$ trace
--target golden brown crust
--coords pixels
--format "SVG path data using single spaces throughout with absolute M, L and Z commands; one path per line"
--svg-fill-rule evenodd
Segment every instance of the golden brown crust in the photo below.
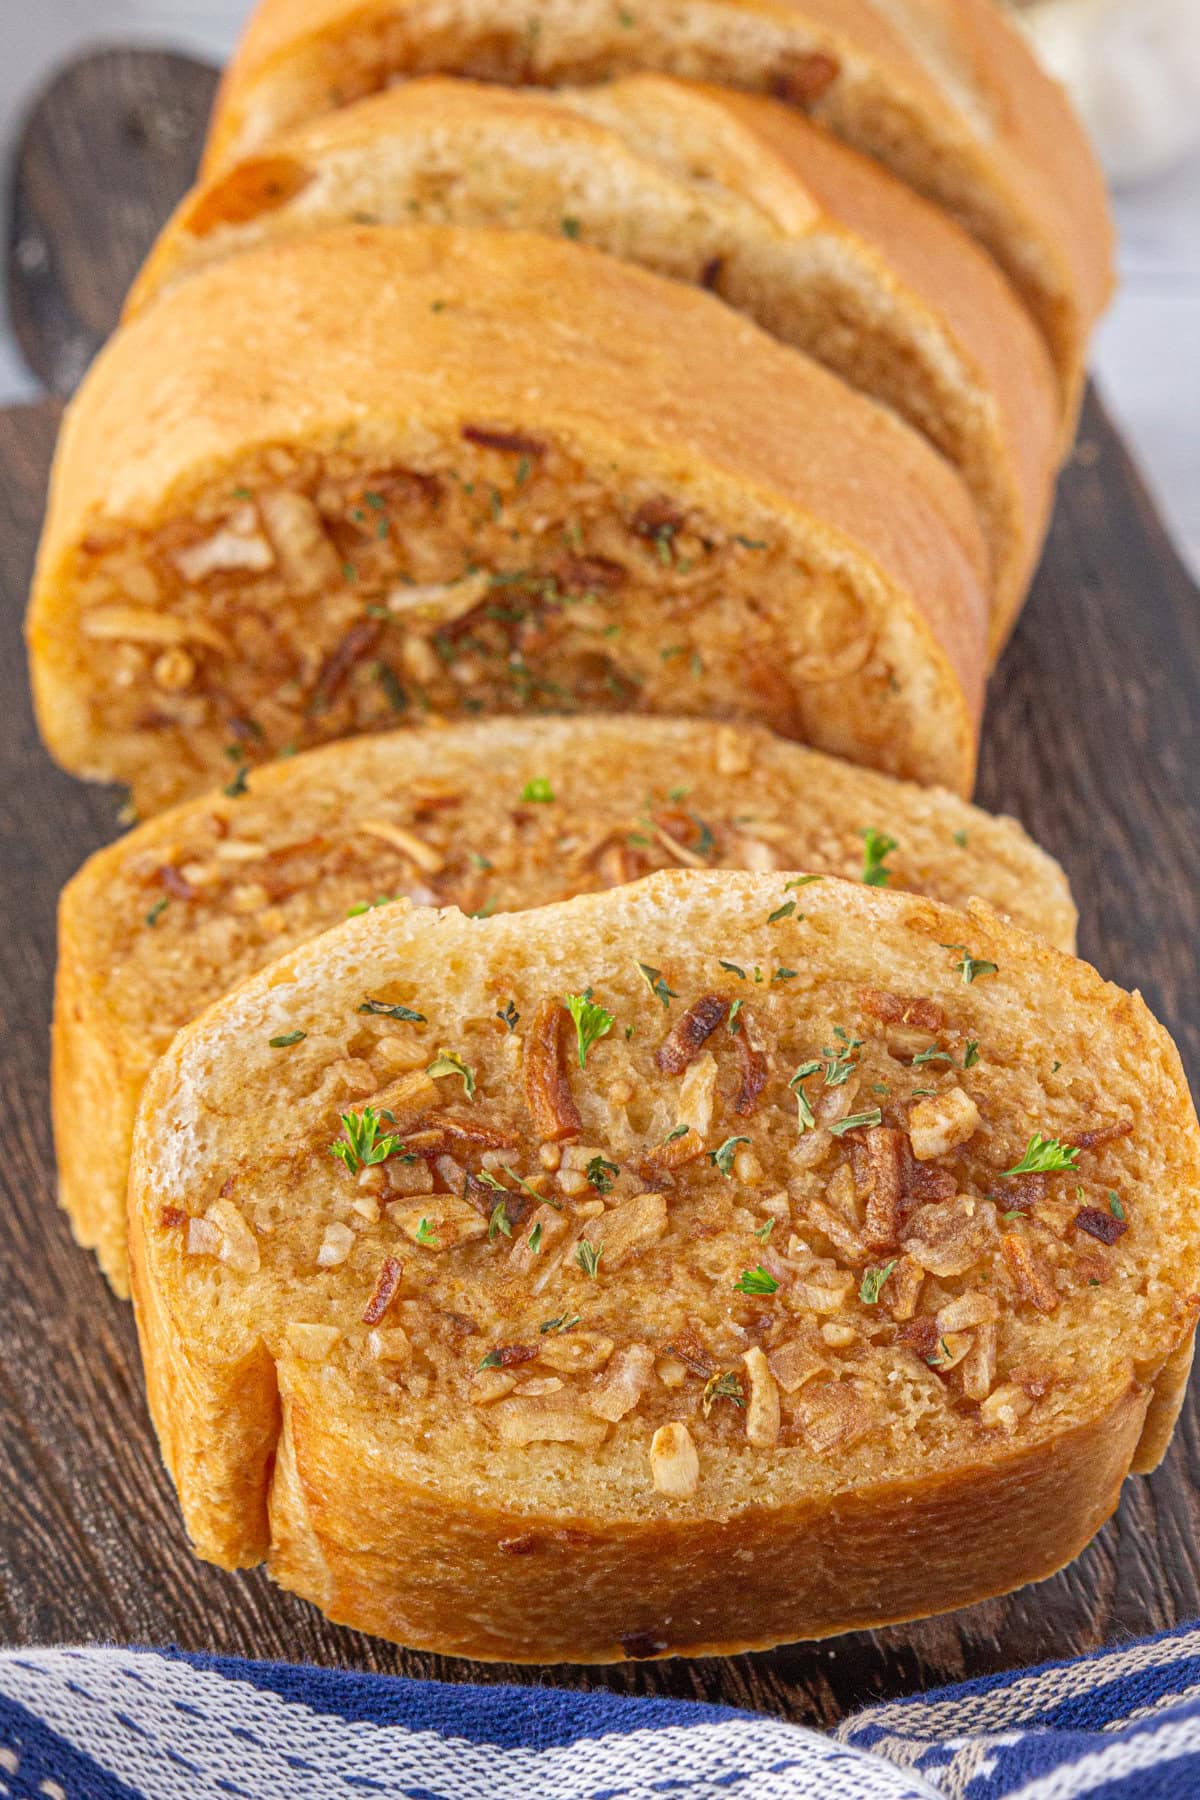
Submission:
M 1064 92 L 1041 69 L 1018 31 L 989 0 L 810 0 L 799 6 L 776 0 L 736 0 L 669 13 L 648 3 L 622 28 L 609 6 L 543 7 L 536 33 L 526 33 L 524 20 L 466 0 L 452 11 L 417 0 L 260 0 L 219 93 L 206 164 L 210 171 L 269 140 L 285 127 L 376 90 L 398 75 L 445 72 L 545 85 L 597 80 L 644 67 L 782 95 L 856 147 L 875 154 L 911 184 L 960 216 L 1012 276 L 1035 312 L 1058 362 L 1069 419 L 1077 406 L 1088 334 L 1112 290 L 1112 233 L 1101 174 Z
M 449 914 L 378 913 L 293 953 L 183 1031 L 148 1083 L 129 1189 L 134 1285 L 153 1401 L 196 1548 L 227 1567 L 255 1561 L 267 1541 L 272 1574 L 347 1622 L 431 1649 L 534 1661 L 731 1650 L 880 1623 L 966 1603 L 1046 1575 L 1075 1553 L 1113 1508 L 1122 1476 L 1147 1458 L 1177 1397 L 1200 1257 L 1194 1224 L 1200 1141 L 1175 1050 L 1138 1000 L 974 906 L 967 913 L 839 882 L 803 888 L 803 915 L 779 917 L 777 880 L 677 873 L 521 917 L 470 924 Z M 484 995 L 515 995 L 519 1016 L 596 978 L 616 1017 L 571 1080 L 584 1131 L 628 1168 L 617 1111 L 634 1101 L 633 1141 L 663 1141 L 662 1096 L 697 1116 L 692 1074 L 662 1076 L 654 1052 L 717 978 L 776 1047 L 774 1084 L 763 1111 L 742 1128 L 719 1110 L 691 1130 L 701 1143 L 651 1194 L 558 1200 L 554 1262 L 534 1264 L 512 1237 L 438 1236 L 472 1211 L 455 1184 L 438 1195 L 402 1163 L 395 1205 L 414 1263 L 396 1346 L 367 1344 L 358 1321 L 393 1222 L 374 1218 L 349 1266 L 343 1248 L 321 1262 L 323 1196 L 352 1193 L 321 1154 L 325 1112 L 314 1087 L 355 996 L 386 970 L 409 999 L 431 997 L 413 1055 L 457 1045 L 479 1085 L 463 1092 L 478 1124 L 517 1114 L 521 1044 L 486 1021 Z M 908 1082 L 887 1034 L 919 1016 L 960 1047 L 929 1104 L 903 1103 L 914 1158 L 901 1185 L 925 1196 L 884 1271 L 851 1244 L 846 1267 L 793 1261 L 803 1248 L 750 1231 L 794 1128 L 795 1085 L 780 1084 L 781 1022 L 807 1020 L 783 1061 L 831 1030 L 817 1004 L 851 1024 L 833 1058 L 863 1084 L 846 1104 L 863 1105 L 877 1073 Z M 1001 1228 L 989 1193 L 1010 1180 L 1018 1149 L 1039 1125 L 1060 1145 L 1084 1132 L 1097 1141 L 1031 1196 L 1013 1184 Z M 980 1244 L 998 1228 L 1054 1280 L 1054 1310 L 1039 1309 Z M 859 1166 L 858 1119 L 844 1124 L 851 1154 L 793 1230 L 842 1238 L 829 1204 Z M 273 1398 L 241 1397 L 236 1376 L 249 1347 L 268 1342 L 279 1375 L 278 1445 Z M 730 1350 L 705 1353 L 728 1325 L 741 1335 L 745 1410 L 708 1400 Z M 1111 1244 L 1078 1235 L 1076 1187 L 1097 1198 L 1120 1189 Z M 285 1018 L 327 1035 L 297 1050 L 282 1079 L 262 1045 Z M 201 1237 L 236 1199 L 233 1255 L 182 1243 L 171 1203 Z M 750 969 L 769 966 L 783 932 L 808 986 L 749 985 Z M 525 1141 L 491 1165 L 554 1198 Z M 643 1363 L 633 1390 L 611 1406 L 614 1339 Z M 935 1286 L 915 1316 L 901 1264 L 915 1259 Z M 815 1309 L 816 1375 L 792 1316 Z M 569 1259 L 569 1207 L 593 1254 Z M 522 1221 L 524 1188 L 494 1180 Z M 729 1279 L 757 1256 L 766 1284 Z M 800 1115 L 803 1168 L 816 1147 Z M 928 1142 L 933 1118 L 957 1152 Z M 365 1187 L 387 1197 L 387 1173 Z
M 999 1455 L 973 1471 L 840 1496 L 835 1509 L 803 1503 L 677 1527 L 660 1520 L 607 1529 L 583 1510 L 538 1530 L 522 1512 L 488 1508 L 473 1516 L 405 1483 L 362 1456 L 360 1445 L 328 1433 L 301 1381 L 284 1398 L 284 1424 L 270 1498 L 270 1575 L 283 1586 L 316 1603 L 331 1619 L 391 1640 L 482 1660 L 602 1662 L 676 1654 L 719 1656 L 920 1618 L 997 1596 L 1052 1574 L 1076 1557 L 1115 1509 L 1147 1405 L 1147 1393 L 1131 1386 L 1097 1419 L 1031 1450 Z M 423 1567 L 419 1587 L 405 1576 L 415 1554 Z
M 1066 951 L 1074 946 L 1075 910 L 1062 872 L 1010 821 L 991 817 L 943 792 L 920 790 L 777 740 L 759 730 L 670 720 L 475 724 L 417 738 L 404 734 L 350 741 L 256 769 L 245 796 L 210 795 L 147 822 L 88 860 L 61 896 L 55 1017 L 53 1100 L 60 1197 L 78 1241 L 93 1249 L 117 1293 L 128 1294 L 124 1196 L 134 1115 L 144 1079 L 175 1030 L 246 974 L 381 894 L 407 893 L 432 903 L 510 910 L 567 897 L 667 866 L 687 848 L 643 830 L 647 794 L 673 810 L 713 866 L 773 863 L 859 876 L 866 828 L 885 830 L 899 846 L 887 859 L 891 881 L 959 905 L 975 894 Z M 436 845 L 443 866 L 432 874 L 379 832 L 382 821 Z M 537 778 L 552 777 L 555 801 L 547 807 L 520 807 L 520 795 Z M 171 894 L 175 870 L 191 865 L 218 882 Z M 557 847 L 563 836 L 580 847 L 568 860 Z
M 208 539 L 180 554 L 194 586 L 156 603 L 179 616 L 190 607 L 215 673 L 201 675 L 198 719 L 154 691 L 145 672 L 128 688 L 102 659 L 127 616 L 88 584 L 120 581 L 126 543 L 172 567 L 164 533 L 189 531 L 202 493 L 211 529 L 265 499 L 279 449 L 343 463 L 369 491 L 373 469 L 397 469 L 422 507 L 432 465 L 436 506 L 468 503 L 456 466 L 508 484 L 509 517 L 523 517 L 528 554 L 563 559 L 562 537 L 583 505 L 618 516 L 645 585 L 704 580 L 709 555 L 740 566 L 694 614 L 695 633 L 714 632 L 712 659 L 671 667 L 656 623 L 658 592 L 627 614 L 624 639 L 603 646 L 609 664 L 638 654 L 637 686 L 605 681 L 582 705 L 776 718 L 787 731 L 903 775 L 969 788 L 985 658 L 984 552 L 970 500 L 956 476 L 913 431 L 706 296 L 570 243 L 525 234 L 422 228 L 336 231 L 260 249 L 198 273 L 112 340 L 72 406 L 60 442 L 28 627 L 39 721 L 55 754 L 79 773 L 133 781 L 151 807 L 216 781 L 247 683 L 249 708 L 288 684 L 255 645 L 265 626 L 243 616 L 239 582 L 192 560 Z M 330 704 L 352 633 L 381 629 L 367 607 L 396 593 L 395 569 L 373 589 L 323 541 L 333 589 L 306 594 L 300 578 L 269 571 L 274 622 L 294 617 L 284 668 L 293 688 L 310 685 L 264 744 L 268 751 L 361 729 Z M 480 587 L 515 553 L 504 521 L 482 515 L 470 540 L 440 545 L 455 580 L 491 531 Z M 570 638 L 565 669 L 528 651 L 534 674 L 569 680 L 596 663 L 595 641 L 558 605 L 553 630 Z M 670 558 L 671 525 L 649 519 L 664 495 L 709 533 L 683 571 Z M 497 430 L 546 443 L 546 477 L 493 445 Z M 531 703 L 492 661 L 484 702 L 508 712 Z M 808 635 L 853 629 L 851 660 L 807 656 Z M 398 529 L 366 550 L 400 559 L 410 544 Z M 249 551 L 273 561 L 259 522 Z M 464 704 L 434 662 L 450 706 Z
M 778 101 L 641 74 L 594 89 L 536 93 L 438 77 L 414 80 L 296 128 L 192 191 L 163 232 L 127 303 L 128 317 L 191 269 L 250 246 L 369 216 L 380 225 L 427 221 L 559 231 L 570 217 L 584 242 L 666 274 L 699 282 L 872 397 L 892 406 L 956 465 L 978 503 L 995 565 L 992 653 L 1006 638 L 1038 555 L 1049 509 L 1060 428 L 1054 368 L 1029 317 L 989 258 L 940 211 Z

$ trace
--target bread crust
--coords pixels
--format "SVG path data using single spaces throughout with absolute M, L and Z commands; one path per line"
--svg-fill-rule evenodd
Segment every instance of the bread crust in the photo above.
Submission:
M 1016 617 L 1043 540 L 1052 494 L 1060 425 L 1054 368 L 1030 319 L 994 266 L 964 232 L 880 168 L 775 100 L 643 74 L 590 90 L 520 91 L 437 77 L 414 80 L 291 130 L 193 190 L 165 228 L 126 305 L 130 317 L 189 270 L 249 246 L 368 216 L 387 225 L 420 219 L 561 231 L 563 217 L 575 218 L 582 239 L 607 252 L 710 287 L 775 335 L 810 354 L 870 396 L 891 405 L 959 468 L 978 503 L 993 557 L 994 589 L 990 649 L 997 655 Z
M 521 1661 L 610 1660 L 622 1655 L 724 1653 L 891 1622 L 967 1604 L 1050 1574 L 1077 1553 L 1114 1508 L 1123 1476 L 1158 1453 L 1178 1399 L 1195 1324 L 1194 1285 L 1200 1254 L 1194 1235 L 1165 1244 L 1149 1275 L 1160 1297 L 1125 1342 L 1063 1349 L 1061 1370 L 1036 1377 L 1049 1392 L 1068 1367 L 1083 1384 L 1071 1405 L 1027 1414 L 1007 1437 L 963 1435 L 954 1452 L 878 1456 L 869 1479 L 836 1462 L 815 1481 L 802 1457 L 785 1485 L 758 1487 L 747 1464 L 719 1503 L 645 1493 L 633 1504 L 611 1457 L 593 1485 L 585 1449 L 555 1445 L 517 1492 L 512 1462 L 451 1466 L 410 1448 L 368 1413 L 349 1366 L 277 1354 L 279 1438 L 273 1447 L 241 1379 L 239 1345 L 261 1342 L 253 1281 L 248 1309 L 233 1295 L 223 1363 L 197 1344 L 197 1314 L 174 1246 L 156 1224 L 163 1198 L 192 1200 L 212 1178 L 195 1160 L 191 1117 L 257 1105 L 259 1078 L 229 1063 L 273 1015 L 268 993 L 285 984 L 288 1016 L 308 1017 L 310 984 L 321 969 L 320 1015 L 337 1008 L 339 965 L 360 985 L 378 958 L 400 967 L 419 939 L 427 980 L 462 923 L 398 914 L 332 933 L 241 988 L 179 1036 L 146 1087 L 129 1188 L 134 1290 L 153 1411 L 199 1554 L 232 1568 L 267 1558 L 271 1574 L 340 1621 L 431 1650 Z M 965 916 L 927 901 L 834 884 L 809 890 L 810 923 L 821 934 L 836 920 L 888 943 L 898 926 L 936 947 L 963 941 L 996 960 L 1011 988 L 1068 1009 L 1091 1054 L 1100 1036 L 1137 1076 L 1141 1115 L 1128 1141 L 1139 1158 L 1163 1158 L 1134 1208 L 1167 1207 L 1157 1229 L 1187 1234 L 1200 1172 L 1200 1139 L 1174 1048 L 1138 1000 L 974 906 Z M 478 942 L 503 939 L 506 972 L 518 953 L 511 931 L 528 931 L 553 964 L 568 933 L 586 927 L 597 946 L 619 916 L 640 920 L 634 939 L 669 966 L 665 930 L 690 943 L 709 928 L 723 949 L 750 950 L 733 921 L 757 917 L 778 886 L 753 876 L 671 874 L 607 895 L 476 928 Z M 231 1118 L 226 1146 L 202 1138 L 201 1162 L 216 1172 L 230 1165 L 240 1130 Z
M 419 227 L 403 230 L 349 228 L 259 249 L 199 272 L 109 343 L 70 409 L 60 440 L 28 624 L 35 701 L 46 742 L 67 767 L 96 778 L 131 780 L 151 807 L 214 783 L 230 726 L 117 729 L 102 716 L 117 685 L 92 675 L 95 648 L 82 631 L 80 560 L 100 533 L 153 532 L 184 515 L 195 492 L 234 496 L 248 460 L 286 449 L 422 468 L 435 455 L 466 454 L 463 435 L 478 425 L 533 431 L 593 472 L 611 505 L 633 507 L 627 493 L 666 494 L 724 521 L 727 545 L 758 521 L 786 556 L 778 582 L 759 578 L 741 641 L 773 667 L 788 666 L 790 607 L 799 633 L 816 617 L 791 598 L 798 569 L 814 570 L 828 600 L 862 618 L 879 675 L 867 689 L 860 665 L 788 700 L 751 692 L 740 667 L 697 709 L 734 715 L 810 706 L 823 746 L 967 792 L 972 776 L 986 652 L 985 554 L 971 502 L 959 479 L 915 433 L 796 352 L 779 345 L 711 297 L 576 245 L 526 233 Z M 615 704 L 651 711 L 665 665 L 647 652 L 644 688 Z M 362 586 L 334 597 L 368 623 Z M 335 732 L 311 704 L 302 719 L 315 738 Z M 324 592 L 303 630 L 328 629 Z
M 1101 174 L 1064 91 L 1040 69 L 1026 41 L 990 0 L 866 0 L 732 0 L 693 4 L 683 16 L 650 4 L 619 30 L 611 8 L 545 5 L 536 35 L 523 36 L 523 22 L 477 3 L 450 8 L 418 0 L 260 0 L 220 89 L 204 166 L 210 172 L 267 141 L 285 127 L 377 89 L 400 75 L 443 72 L 546 85 L 595 80 L 645 67 L 760 91 L 780 91 L 851 145 L 876 155 L 920 191 L 957 213 L 996 256 L 1034 311 L 1059 365 L 1067 421 L 1077 412 L 1088 336 L 1112 289 L 1113 234 Z

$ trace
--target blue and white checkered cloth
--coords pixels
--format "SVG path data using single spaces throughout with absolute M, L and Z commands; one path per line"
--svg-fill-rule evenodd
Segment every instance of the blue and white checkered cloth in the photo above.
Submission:
M 0 1794 L 19 1800 L 591 1800 L 954 1800 L 1191 1800 L 1200 1795 L 1200 1627 L 1190 1628 L 1074 1661 L 991 1678 L 868 1709 L 828 1736 L 774 1719 L 703 1705 L 532 1687 L 453 1686 L 329 1670 L 112 1648 L 20 1650 L 0 1654 Z

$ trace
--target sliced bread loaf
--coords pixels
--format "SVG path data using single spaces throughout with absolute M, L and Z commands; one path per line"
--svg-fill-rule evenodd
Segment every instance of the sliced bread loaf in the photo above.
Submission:
M 673 866 L 808 869 L 926 892 L 958 906 L 975 894 L 1064 949 L 1073 947 L 1075 912 L 1062 870 L 1012 820 L 992 817 L 942 791 L 916 788 L 780 741 L 759 729 L 676 721 L 591 718 L 493 723 L 348 741 L 258 769 L 239 795 L 211 794 L 147 823 L 91 858 L 64 891 L 60 907 L 53 1088 L 60 1198 L 80 1242 L 94 1249 L 117 1293 L 128 1293 L 125 1196 L 133 1121 L 145 1076 L 178 1027 L 263 964 L 349 914 L 401 897 L 482 915 L 543 904 Z M 368 1072 L 351 1061 L 343 1069 L 345 1102 L 352 1105 Z
M 1101 174 L 1064 92 L 1042 71 L 1028 45 L 993 0 L 648 0 L 627 8 L 608 0 L 544 0 L 516 10 L 491 0 L 260 0 L 218 97 L 206 167 L 209 172 L 269 142 L 279 131 L 413 75 L 442 71 L 516 85 L 590 84 L 644 68 L 778 96 L 860 151 L 874 155 L 909 185 L 945 207 L 990 251 L 1026 300 L 1056 357 L 1070 419 L 1080 390 L 1087 337 L 1112 288 L 1112 233 Z
M 1122 1478 L 1160 1455 L 1178 1406 L 1200 1298 L 1200 1137 L 1175 1048 L 1140 1001 L 991 913 L 830 879 L 673 871 L 603 894 L 486 920 L 400 905 L 375 911 L 285 955 L 184 1029 L 150 1075 L 138 1120 L 129 1192 L 133 1280 L 152 1411 L 196 1549 L 226 1567 L 257 1563 L 340 1621 L 429 1650 L 537 1662 L 738 1650 L 950 1609 L 1048 1574 L 1075 1554 L 1114 1508 Z M 352 1106 L 341 1073 L 349 1062 L 363 1075 Z
M 198 272 L 114 338 L 73 402 L 60 442 L 29 620 L 32 672 L 41 725 L 52 751 L 75 773 L 130 782 L 143 813 L 214 784 L 239 747 L 250 762 L 366 729 L 488 712 L 638 711 L 746 718 L 888 772 L 970 790 L 986 653 L 985 551 L 968 493 L 954 472 L 908 426 L 707 295 L 570 242 L 526 233 L 424 227 L 339 229 L 256 249 Z
M 443 78 L 418 79 L 311 121 L 222 172 L 188 196 L 167 228 L 131 296 L 131 312 L 190 269 L 252 244 L 351 221 L 509 227 L 563 233 L 666 274 L 701 283 L 905 418 L 957 466 L 977 502 L 995 571 L 992 646 L 998 650 L 1018 610 L 1040 548 L 1052 493 L 1060 427 L 1054 371 L 1039 333 L 994 265 L 958 227 L 886 173 L 776 101 L 644 74 L 592 89 L 536 93 Z

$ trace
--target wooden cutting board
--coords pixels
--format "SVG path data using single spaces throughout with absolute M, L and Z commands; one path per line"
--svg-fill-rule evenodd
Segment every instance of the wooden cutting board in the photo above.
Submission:
M 109 1639 L 460 1679 L 542 1681 L 542 1674 L 413 1654 L 338 1628 L 258 1574 L 226 1576 L 191 1557 L 146 1415 L 132 1319 L 75 1246 L 55 1205 L 47 1078 L 56 892 L 86 854 L 115 834 L 117 798 L 58 773 L 39 745 L 30 714 L 20 627 L 59 410 L 50 400 L 0 415 L 0 1394 L 0 1640 L 14 1644 Z M 1082 951 L 1108 975 L 1141 989 L 1178 1038 L 1194 1079 L 1200 1067 L 1200 1010 L 1195 983 L 1200 916 L 1200 595 L 1183 570 L 1113 429 L 1091 396 L 1037 586 L 992 688 L 979 790 L 984 805 L 1013 812 L 1066 864 L 1082 909 Z M 721 1701 L 824 1725 L 872 1700 L 1147 1633 L 1200 1613 L 1200 1413 L 1193 1397 L 1163 1468 L 1127 1484 L 1119 1513 L 1070 1571 L 1022 1593 L 931 1622 L 741 1657 L 553 1671 L 554 1682 Z M 112 324 L 124 287 L 192 168 L 213 74 L 176 57 L 112 51 L 69 69 L 37 110 L 22 144 L 13 199 L 12 313 L 30 361 L 53 391 L 67 392 Z

